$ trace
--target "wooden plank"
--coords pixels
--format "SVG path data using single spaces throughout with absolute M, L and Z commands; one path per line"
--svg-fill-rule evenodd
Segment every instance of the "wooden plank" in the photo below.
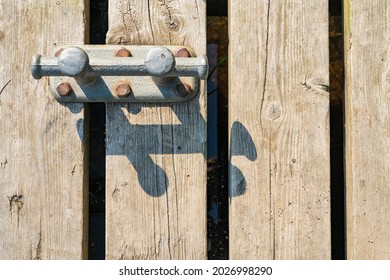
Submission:
M 83 44 L 87 9 L 83 0 L 40 1 L 31 0 L 21 1 L 5 0 L 0 2 L 0 132 L 0 259 L 81 259 L 87 256 L 86 207 L 84 202 L 88 195 L 86 185 L 87 181 L 84 162 L 85 157 L 84 110 L 81 104 L 62 105 L 51 97 L 46 78 L 36 82 L 32 77 L 29 68 L 31 57 L 37 53 L 47 56 L 53 56 L 57 45 L 66 44 Z
M 389 162 L 390 148 L 390 71 L 390 54 L 389 50 L 390 28 L 390 2 L 377 0 L 373 1 L 346 1 L 344 2 L 345 16 L 345 86 L 346 159 L 347 233 L 347 258 L 352 259 L 390 259 L 390 242 L 389 238 L 390 222 L 390 166 Z
M 204 90 L 201 94 L 188 103 L 168 105 L 144 104 L 107 104 L 107 152 L 106 185 L 106 257 L 110 259 L 205 259 L 207 255 L 206 244 L 206 102 Z M 189 1 L 125 0 L 111 1 L 109 7 L 109 31 L 107 35 L 107 44 L 150 44 L 185 45 L 193 48 L 198 55 L 206 54 L 206 36 L 205 32 L 206 12 L 205 1 Z
M 330 259 L 330 211 L 329 120 L 328 10 L 327 0 L 315 1 L 249 1 L 231 0 L 229 9 L 230 23 L 229 81 L 230 89 L 230 164 L 229 169 L 230 213 L 230 258 L 235 259 Z

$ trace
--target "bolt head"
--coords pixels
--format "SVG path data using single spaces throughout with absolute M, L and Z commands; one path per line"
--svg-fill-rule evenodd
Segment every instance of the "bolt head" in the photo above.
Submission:
M 58 58 L 58 65 L 59 69 L 64 75 L 72 77 L 78 77 L 83 75 L 87 69 L 89 65 L 89 58 L 87 53 L 82 49 L 78 47 L 71 47 L 64 49 L 61 53 Z
M 73 90 L 71 86 L 68 82 L 62 82 L 58 84 L 56 88 L 57 93 L 61 96 L 68 96 Z
M 171 72 L 174 68 L 176 64 L 175 58 L 171 51 L 168 49 L 164 47 L 156 47 L 152 49 L 148 52 L 148 53 L 145 60 L 145 66 L 149 74 L 153 76 L 163 76 Z
M 180 83 L 176 85 L 175 92 L 178 96 L 182 97 L 186 97 L 187 96 L 191 93 L 192 93 L 192 89 L 191 86 L 185 83 Z
M 191 55 L 187 48 L 179 48 L 176 52 L 175 56 L 177 57 L 184 58 L 191 57 Z
M 131 88 L 129 84 L 129 83 L 121 81 L 122 82 L 118 82 L 115 87 L 115 92 L 117 96 L 122 97 L 127 97 L 131 92 Z
M 119 49 L 115 52 L 115 56 L 118 57 L 130 57 L 132 56 L 129 50 L 123 47 Z

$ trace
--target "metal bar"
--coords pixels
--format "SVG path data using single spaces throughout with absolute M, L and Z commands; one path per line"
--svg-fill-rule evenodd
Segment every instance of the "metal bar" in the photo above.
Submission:
M 34 56 L 31 63 L 32 76 L 36 79 L 40 79 L 44 76 L 50 76 L 49 82 L 52 94 L 59 102 L 182 102 L 190 100 L 199 92 L 200 84 L 200 79 L 206 79 L 208 72 L 208 62 L 206 56 L 195 57 L 193 51 L 181 46 L 168 46 L 164 47 L 148 46 L 133 46 L 119 47 L 103 45 L 99 46 L 93 45 L 85 45 L 81 46 L 69 46 L 60 48 L 53 58 L 43 57 L 39 54 Z
M 82 77 L 115 76 L 145 76 L 168 77 L 197 77 L 202 79 L 206 78 L 208 70 L 207 56 L 182 58 L 173 58 L 172 69 L 167 73 L 163 73 L 159 71 L 151 71 L 146 64 L 145 58 L 141 57 L 93 57 L 89 58 L 86 52 L 80 48 L 74 47 L 72 55 L 76 57 L 62 53 L 59 58 L 51 58 L 43 57 L 39 55 L 35 55 L 32 60 L 31 67 L 32 74 L 34 78 L 39 79 L 45 76 L 61 76 Z M 81 70 L 74 74 L 70 74 L 75 67 Z M 163 63 L 165 62 L 152 62 L 155 63 Z M 62 61 L 62 67 L 59 65 Z

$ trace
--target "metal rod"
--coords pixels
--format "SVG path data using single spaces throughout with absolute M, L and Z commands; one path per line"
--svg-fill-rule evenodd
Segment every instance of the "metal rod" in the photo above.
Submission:
M 169 50 L 163 47 L 156 47 L 149 52 L 146 58 L 132 57 L 101 57 L 103 58 L 94 57 L 90 58 L 84 50 L 78 47 L 71 47 L 64 50 L 58 58 L 47 58 L 40 55 L 35 55 L 32 60 L 31 67 L 32 76 L 36 79 L 40 79 L 44 76 L 66 76 L 77 77 L 83 80 L 91 80 L 90 77 L 107 76 L 142 76 L 165 77 L 197 77 L 204 79 L 207 77 L 208 65 L 206 56 L 183 58 L 175 58 Z

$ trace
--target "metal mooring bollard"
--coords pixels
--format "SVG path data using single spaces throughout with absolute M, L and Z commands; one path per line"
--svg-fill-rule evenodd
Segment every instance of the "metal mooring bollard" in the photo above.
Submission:
M 125 46 L 129 48 L 103 45 L 105 46 L 77 46 L 65 47 L 57 52 L 58 57 L 48 58 L 38 54 L 32 57 L 31 70 L 32 76 L 36 79 L 40 79 L 45 76 L 49 76 L 53 94 L 59 101 L 67 102 L 175 102 L 188 100 L 195 96 L 194 91 L 198 91 L 200 83 L 199 79 L 206 79 L 208 71 L 207 56 L 193 57 L 189 55 L 177 57 L 172 53 L 182 53 L 183 47 L 143 46 Z M 127 90 L 120 90 L 118 95 L 118 83 Z M 67 86 L 66 95 L 64 91 L 64 82 Z M 187 94 L 183 94 L 183 88 L 188 90 Z M 189 54 L 191 52 L 185 48 Z M 181 91 L 177 92 L 179 87 Z

